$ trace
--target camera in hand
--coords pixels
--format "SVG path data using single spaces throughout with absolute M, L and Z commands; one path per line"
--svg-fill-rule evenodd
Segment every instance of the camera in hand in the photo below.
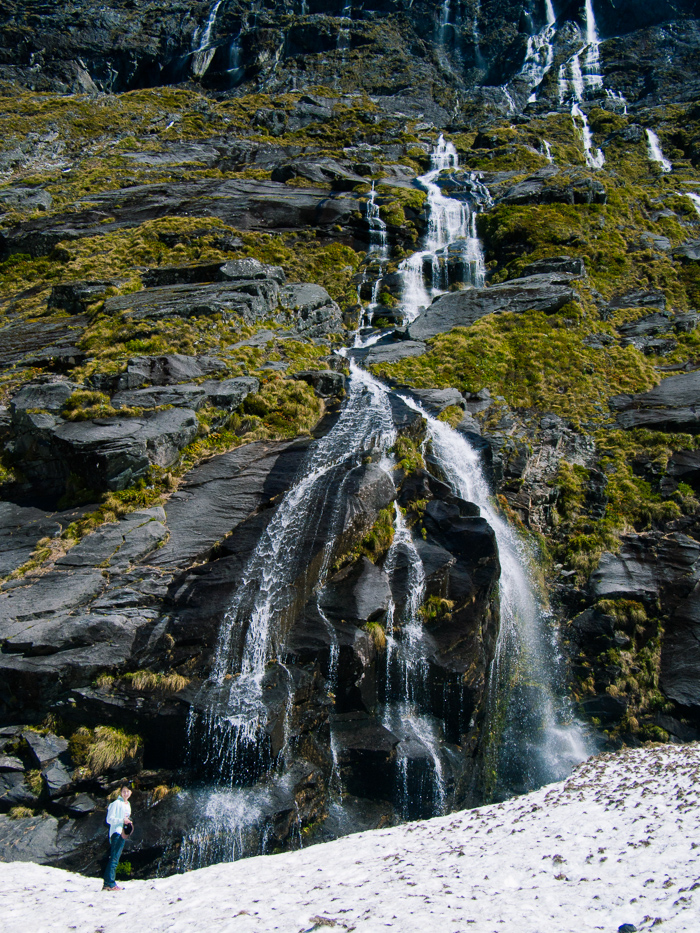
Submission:
M 133 830 L 133 823 L 125 823 L 123 827 L 123 832 L 125 836 L 129 836 L 132 834 Z

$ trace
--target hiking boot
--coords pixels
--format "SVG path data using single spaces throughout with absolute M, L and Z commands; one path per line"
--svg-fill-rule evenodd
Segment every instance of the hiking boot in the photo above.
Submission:
M 116 885 L 111 886 L 105 885 L 103 886 L 102 891 L 120 891 L 124 889 L 120 886 L 115 884 Z

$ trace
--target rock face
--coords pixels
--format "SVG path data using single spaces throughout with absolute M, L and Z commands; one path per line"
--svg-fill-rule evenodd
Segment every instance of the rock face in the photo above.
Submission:
M 411 340 L 423 341 L 440 333 L 446 333 L 457 327 L 467 327 L 487 314 L 507 312 L 516 313 L 532 310 L 554 313 L 576 298 L 576 294 L 569 284 L 578 276 L 564 272 L 532 275 L 487 288 L 478 288 L 447 294 L 436 299 L 407 329 Z

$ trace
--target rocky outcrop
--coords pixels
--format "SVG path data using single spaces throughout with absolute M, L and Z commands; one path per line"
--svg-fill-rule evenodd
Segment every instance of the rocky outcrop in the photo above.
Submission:
M 532 275 L 487 288 L 477 288 L 450 293 L 437 298 L 407 329 L 411 340 L 423 341 L 440 333 L 445 333 L 457 327 L 467 327 L 485 315 L 504 312 L 519 313 L 530 310 L 554 313 L 576 298 L 576 293 L 571 287 L 571 283 L 577 276 L 570 273 L 559 272 L 553 273 Z
M 500 203 L 511 205 L 538 204 L 606 204 L 607 194 L 604 186 L 599 180 L 584 177 L 572 178 L 561 176 L 559 169 L 554 166 L 545 166 L 526 179 L 512 186 L 500 199 Z
M 360 206 L 356 199 L 343 196 L 330 197 L 327 191 L 310 187 L 296 188 L 277 182 L 239 179 L 222 181 L 204 179 L 165 185 L 145 185 L 99 194 L 90 198 L 91 208 L 82 210 L 78 204 L 72 213 L 29 221 L 0 233 L 0 257 L 23 251 L 35 257 L 47 255 L 59 242 L 100 235 L 135 226 L 163 216 L 187 216 L 214 217 L 228 222 L 233 216 L 237 229 L 274 231 L 318 227 L 330 229 L 336 225 L 351 225 Z
M 617 422 L 620 427 L 626 429 L 641 427 L 656 430 L 696 433 L 700 426 L 700 373 L 695 372 L 680 376 L 673 376 L 665 379 L 656 387 L 647 392 L 634 395 L 621 395 L 613 397 L 610 401 L 611 408 L 617 412 Z

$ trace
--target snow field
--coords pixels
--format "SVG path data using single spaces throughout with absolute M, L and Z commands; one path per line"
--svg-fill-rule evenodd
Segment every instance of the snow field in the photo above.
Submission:
M 581 765 L 568 780 L 499 804 L 389 829 L 358 834 L 300 851 L 224 864 L 160 880 L 127 882 L 122 893 L 101 893 L 101 881 L 29 863 L 0 864 L 0 929 L 5 933 L 125 933 L 195 933 L 258 933 L 263 930 L 290 933 L 315 930 L 414 933 L 586 933 L 590 931 L 616 931 L 623 922 L 662 933 L 700 932 L 700 808 L 700 746 L 665 745 L 600 756 Z

